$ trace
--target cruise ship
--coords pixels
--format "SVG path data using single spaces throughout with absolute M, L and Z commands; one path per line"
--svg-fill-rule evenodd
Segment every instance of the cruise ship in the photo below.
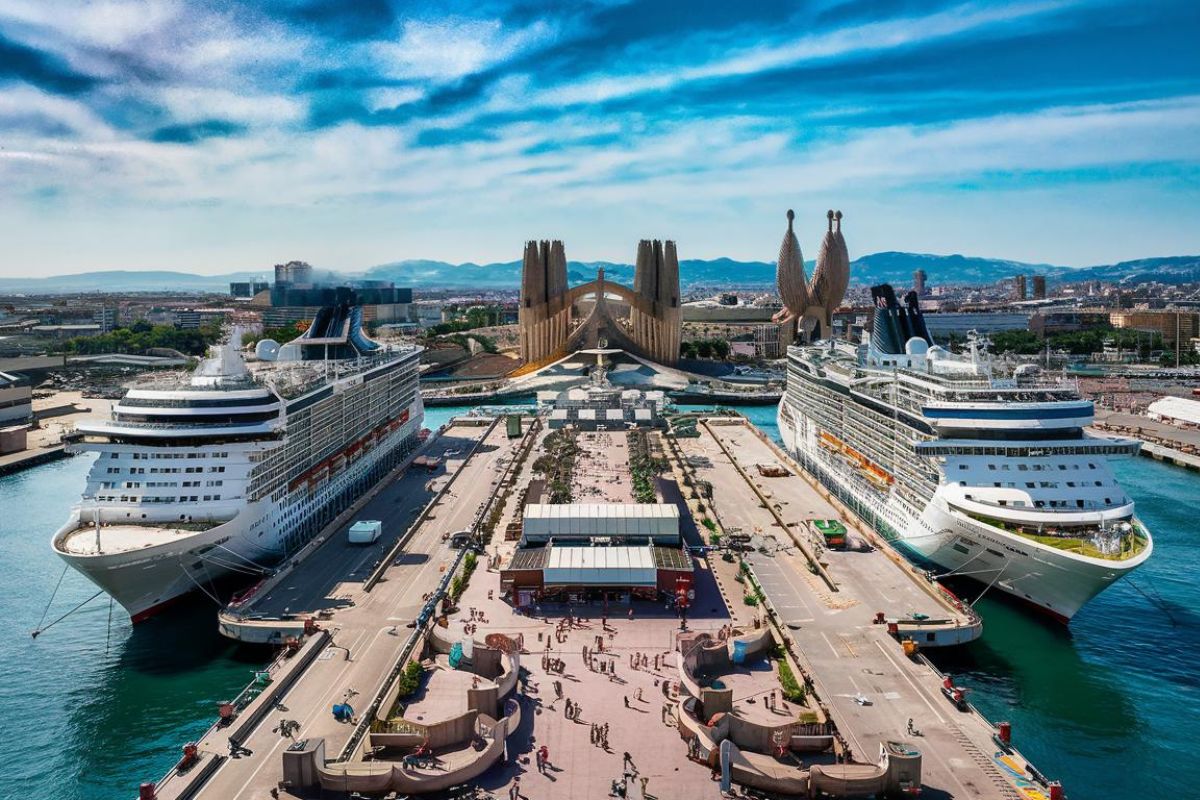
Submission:
M 114 405 L 110 419 L 80 423 L 66 439 L 69 451 L 97 453 L 82 498 L 51 542 L 56 553 L 121 604 L 137 624 L 193 590 L 214 595 L 213 581 L 228 574 L 260 574 L 299 549 L 416 446 L 424 416 L 418 385 L 419 347 L 384 345 L 365 336 L 360 307 L 342 305 L 321 309 L 303 336 L 281 346 L 269 340 L 257 343 L 254 359 L 243 358 L 237 333 L 213 348 L 193 373 L 174 380 L 133 387 Z
M 1085 430 L 1093 420 L 1093 403 L 1080 397 L 1076 383 L 1043 373 L 1035 364 L 1008 366 L 988 355 L 986 339 L 972 335 L 966 352 L 958 356 L 933 343 L 913 291 L 900 303 L 888 284 L 871 289 L 875 306 L 870 332 L 859 345 L 831 339 L 788 348 L 788 386 L 778 409 L 779 432 L 788 450 L 831 491 L 889 541 L 945 576 L 966 575 L 978 583 L 978 593 L 1000 590 L 1066 623 L 1092 598 L 1151 556 L 1152 536 L 1135 515 L 1134 504 L 1114 478 L 1107 460 L 1137 454 L 1137 440 L 1093 435 Z

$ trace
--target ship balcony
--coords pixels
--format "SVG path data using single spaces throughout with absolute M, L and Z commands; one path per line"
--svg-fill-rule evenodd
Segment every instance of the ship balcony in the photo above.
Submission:
M 208 425 L 196 425 L 153 423 L 125 423 L 117 421 L 90 421 L 78 423 L 69 436 L 79 445 L 89 440 L 95 441 L 95 437 L 124 437 L 172 438 L 187 439 L 191 438 L 202 439 L 215 437 L 252 435 L 259 436 L 274 436 L 284 428 L 280 419 L 261 422 Z
M 1032 524 L 1000 519 L 991 513 L 978 513 L 951 504 L 951 511 L 1001 531 L 1041 545 L 1077 555 L 1108 561 L 1124 561 L 1135 558 L 1145 553 L 1151 542 L 1149 531 L 1133 516 L 1106 524 L 1094 520 L 1087 525 L 1058 526 L 1040 523 Z M 1130 523 L 1126 529 L 1121 522 Z
M 972 515 L 980 515 L 1018 526 L 1034 528 L 1049 526 L 1057 528 L 1096 526 L 1117 521 L 1129 520 L 1134 514 L 1134 502 L 1122 496 L 1120 503 L 1112 504 L 1094 500 L 1084 500 L 1082 508 L 1076 503 L 1056 508 L 1035 505 L 1046 501 L 1020 490 L 997 490 L 990 487 L 945 485 L 939 490 L 949 505 Z M 996 492 L 1004 492 L 1005 496 L 999 496 Z

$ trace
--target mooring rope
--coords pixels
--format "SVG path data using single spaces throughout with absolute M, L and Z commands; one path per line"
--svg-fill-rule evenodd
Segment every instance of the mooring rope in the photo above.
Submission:
M 31 635 L 35 638 L 45 631 L 52 627 L 56 624 L 80 609 L 85 605 L 105 592 L 100 590 L 90 597 L 78 604 L 73 608 L 61 616 L 50 623 L 31 632 Z

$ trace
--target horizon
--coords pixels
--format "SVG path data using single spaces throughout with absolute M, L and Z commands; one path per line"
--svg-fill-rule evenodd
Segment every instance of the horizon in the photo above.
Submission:
M 98 273 L 176 273 L 210 278 L 257 273 L 267 280 L 273 280 L 273 268 L 275 264 L 261 268 L 231 268 L 220 271 L 204 271 L 151 266 L 145 267 L 116 267 L 106 269 L 51 273 L 40 275 L 18 274 L 10 275 L 0 274 L 0 281 L 9 280 L 16 281 L 66 278 Z M 940 259 L 955 258 L 973 259 L 1021 264 L 1032 269 L 1046 267 L 1053 269 L 1084 270 L 1091 268 L 1115 265 L 1122 262 L 1076 266 L 1057 264 L 1024 262 L 999 256 L 988 256 L 963 253 L 939 253 L 885 250 L 852 257 L 851 262 L 880 255 L 895 253 L 902 255 Z M 352 276 L 364 275 L 373 269 L 412 262 L 440 262 L 456 268 L 485 267 L 499 265 L 520 265 L 520 259 L 473 261 L 443 261 L 439 259 L 409 258 L 356 267 L 339 267 L 310 264 L 317 272 L 330 272 Z M 742 263 L 773 265 L 775 260 L 757 259 L 737 259 L 727 256 L 680 258 L 681 265 L 687 262 L 711 263 L 724 260 Z M 568 257 L 568 264 L 606 264 L 633 268 L 633 260 L 625 261 Z M 1168 255 L 1153 255 L 1137 257 L 1123 261 L 1159 260 L 1181 258 L 1200 258 L 1200 254 L 1180 253 Z M 815 263 L 815 247 L 814 254 L 805 256 L 806 269 Z M 276 263 L 305 260 L 288 258 Z M 856 283 L 852 274 L 851 283 Z
M 640 238 L 675 239 L 682 259 L 773 262 L 792 207 L 804 256 L 814 258 L 829 208 L 841 208 L 852 259 L 880 252 L 942 253 L 1076 268 L 1200 252 L 1200 53 L 1200 8 L 1184 2 L 1033 0 L 1018 3 L 831 0 L 796 4 L 612 1 L 535 6 L 519 2 L 425 5 L 376 0 L 333 3 L 107 0 L 101 3 L 0 1 L 0 169 L 5 251 L 0 278 L 39 278 L 99 271 L 258 272 L 295 257 L 324 270 L 355 272 L 406 259 L 489 264 L 518 260 L 525 239 L 562 238 L 571 260 L 631 263 Z

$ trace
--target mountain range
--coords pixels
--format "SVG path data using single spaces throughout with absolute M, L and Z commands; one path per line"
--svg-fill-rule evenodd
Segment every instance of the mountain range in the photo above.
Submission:
M 938 255 L 888 251 L 862 256 L 851 263 L 852 283 L 862 285 L 890 282 L 902 287 L 911 285 L 914 270 L 925 269 L 928 284 L 980 285 L 993 283 L 1020 274 L 1045 276 L 1050 283 L 1070 283 L 1095 280 L 1117 282 L 1130 286 L 1151 281 L 1174 284 L 1200 282 L 1200 256 L 1159 257 L 1086 267 L 1069 267 L 958 255 Z M 227 292 L 230 281 L 245 281 L 269 275 L 269 270 L 245 271 L 216 275 L 203 275 L 173 271 L 112 270 L 37 278 L 0 278 L 0 292 L 17 293 L 112 292 Z M 339 273 L 347 279 L 391 280 L 397 285 L 423 289 L 498 289 L 519 287 L 521 261 L 459 264 L 429 260 L 404 260 L 371 267 L 363 271 Z M 774 263 L 717 258 L 708 260 L 689 259 L 680 261 L 681 282 L 685 288 L 700 286 L 773 286 L 775 279 Z M 627 285 L 632 283 L 634 267 L 628 264 L 570 261 L 567 268 L 571 283 L 590 281 L 601 267 L 610 279 Z M 814 264 L 807 262 L 809 275 Z

